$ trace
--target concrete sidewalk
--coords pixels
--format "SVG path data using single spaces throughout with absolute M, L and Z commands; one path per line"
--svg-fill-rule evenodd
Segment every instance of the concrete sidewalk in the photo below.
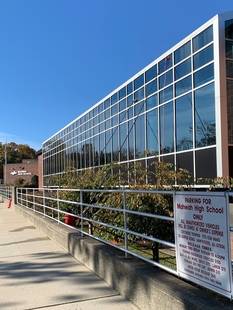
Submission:
M 134 310 L 138 309 L 120 295 L 105 282 L 76 260 L 70 255 L 66 253 L 46 236 L 41 233 L 21 216 L 17 214 L 11 209 L 7 209 L 7 204 L 2 202 L 0 205 L 0 309 L 21 310 L 31 309 L 78 310 L 91 310 L 96 309 L 105 310 Z

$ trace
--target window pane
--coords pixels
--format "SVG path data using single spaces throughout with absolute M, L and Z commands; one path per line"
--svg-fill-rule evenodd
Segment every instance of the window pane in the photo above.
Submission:
M 196 151 L 196 176 L 198 178 L 209 178 L 211 179 L 216 178 L 217 174 L 216 167 L 216 148 L 211 148 L 209 149 L 208 149 Z
M 138 89 L 140 87 L 144 84 L 144 76 L 142 73 L 142 75 L 135 79 L 134 84 L 134 90 Z
M 127 86 L 127 94 L 128 94 L 132 93 L 133 89 L 132 85 L 133 86 L 132 82 L 131 81 Z
M 210 65 L 200 70 L 194 74 L 194 87 L 196 87 L 209 81 L 213 79 L 214 77 L 214 68 L 213 64 Z
M 196 143 L 196 147 L 201 147 L 216 144 L 215 121 L 215 101 L 214 86 L 214 82 L 208 85 L 199 89 L 194 93 L 195 107 L 195 129 Z
M 144 88 L 142 88 L 140 89 L 134 93 L 134 100 L 138 100 L 138 101 L 144 98 Z
M 147 71 L 146 71 L 145 75 L 146 83 L 148 82 L 157 76 L 157 65 L 154 66 Z
M 134 115 L 137 116 L 142 113 L 144 112 L 144 101 L 143 101 L 139 103 L 134 106 L 134 111 L 135 111 Z
M 142 153 L 146 152 L 145 151 L 145 128 L 144 115 L 138 117 L 135 124 L 136 124 L 135 136 L 136 140 L 136 158 L 138 158 L 142 157 Z
M 173 88 L 174 87 L 170 86 L 160 92 L 159 97 L 160 95 L 159 101 L 160 99 L 160 104 L 165 102 L 173 98 Z
M 191 43 L 190 41 L 188 42 L 179 48 L 179 49 L 175 51 L 175 56 L 174 54 L 175 60 L 175 64 L 181 61 L 190 55 L 191 51 Z
M 230 78 L 233 78 L 233 61 L 231 61 L 227 60 L 226 63 L 226 76 Z
M 158 66 L 159 74 L 162 73 L 168 69 L 172 67 L 172 55 L 170 54 L 161 61 L 159 62 Z
M 112 105 L 117 102 L 117 93 L 115 94 L 111 97 L 111 103 Z
M 189 76 L 181 80 L 175 84 L 175 92 L 176 96 L 178 96 L 190 90 L 191 90 L 192 86 L 192 83 L 191 76 Z
M 158 104 L 158 95 L 156 94 L 152 96 L 148 98 L 147 97 L 146 104 L 146 109 L 148 110 L 157 106 Z
M 108 99 L 104 102 L 105 108 L 106 109 L 110 107 L 110 98 Z
M 119 99 L 121 99 L 125 97 L 126 95 L 126 87 L 122 88 L 119 92 Z
M 193 51 L 195 52 L 209 43 L 213 40 L 213 27 L 211 26 L 205 30 L 198 35 L 193 39 Z
M 226 42 L 226 57 L 229 58 L 233 58 L 233 42 L 227 41 Z
M 124 123 L 120 125 L 120 130 L 119 128 L 120 132 L 120 160 L 127 160 L 127 148 L 128 150 L 127 144 L 128 140 L 127 142 L 127 123 Z
M 124 110 L 126 107 L 126 99 L 125 99 L 121 101 L 120 104 L 120 111 Z
M 148 96 L 153 93 L 157 91 L 157 79 L 155 80 L 150 83 L 146 85 L 146 96 Z
M 185 150 L 193 148 L 193 143 L 192 130 L 189 129 L 193 127 L 192 122 L 192 101 L 191 94 L 188 94 L 176 100 L 176 140 L 177 138 L 176 145 L 177 151 Z
M 210 46 L 198 53 L 194 56 L 194 70 L 195 70 L 200 67 L 213 60 L 213 45 Z
M 163 88 L 168 85 L 172 83 L 173 79 L 173 75 L 172 73 L 173 71 L 171 70 L 167 72 L 161 76 L 160 75 L 159 81 L 159 85 L 160 89 Z
M 169 153 L 174 151 L 174 139 L 173 110 L 173 102 L 170 102 L 160 107 L 160 148 L 161 154 Z
M 147 140 L 147 145 L 146 147 L 147 149 L 155 152 L 158 153 L 159 148 L 158 147 L 159 144 L 158 139 L 158 109 L 154 109 L 146 114 L 147 126 L 147 136 L 146 134 Z
M 225 37 L 228 38 L 233 39 L 233 19 L 226 21 L 225 24 Z
M 134 159 L 134 122 L 132 119 L 130 122 L 129 120 L 128 127 L 128 133 L 129 149 L 129 159 Z
M 175 80 L 176 80 L 186 75 L 191 72 L 191 60 L 189 57 L 189 59 L 185 61 L 179 65 L 175 67 Z
M 130 107 L 132 105 L 133 101 L 133 95 L 129 95 L 131 96 L 128 96 L 127 101 L 127 106 Z
M 176 163 L 177 169 L 178 172 L 181 167 L 181 169 L 185 169 L 188 170 L 193 176 L 193 168 L 194 170 L 193 163 L 193 152 L 185 152 L 183 153 L 177 154 L 177 159 Z

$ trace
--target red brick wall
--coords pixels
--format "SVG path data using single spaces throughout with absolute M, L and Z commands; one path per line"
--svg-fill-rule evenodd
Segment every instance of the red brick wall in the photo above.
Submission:
M 38 172 L 39 182 L 38 187 L 41 188 L 43 187 L 43 177 L 42 162 L 42 155 L 41 153 L 38 157 Z
M 38 177 L 38 160 L 36 159 L 25 159 L 20 163 L 10 164 L 4 165 L 4 176 L 5 184 L 13 184 L 17 179 L 21 178 L 25 180 L 26 182 L 30 182 L 33 175 L 37 175 Z

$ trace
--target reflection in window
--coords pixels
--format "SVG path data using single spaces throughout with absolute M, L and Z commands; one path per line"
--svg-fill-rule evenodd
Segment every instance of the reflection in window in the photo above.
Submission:
M 146 85 L 146 96 L 148 96 L 153 93 L 157 91 L 157 79 L 155 80 L 150 83 Z
M 200 52 L 195 55 L 194 56 L 194 70 L 195 70 L 209 62 L 213 60 L 213 44 L 212 44 Z
M 152 96 L 148 98 L 147 97 L 146 104 L 146 110 L 150 110 L 152 108 L 156 107 L 158 104 L 158 95 L 156 94 Z
M 144 76 L 142 73 L 142 75 L 135 79 L 134 84 L 134 90 L 138 89 L 139 88 L 144 84 Z
M 160 75 L 159 81 L 159 85 L 160 89 L 163 88 L 168 85 L 172 83 L 173 79 L 173 75 L 172 73 L 173 71 L 171 70 L 167 72 L 161 76 Z
M 123 160 L 127 160 L 127 151 L 128 147 L 127 142 L 128 138 L 127 140 L 127 123 L 122 123 L 124 124 L 121 124 L 119 129 L 120 131 L 120 160 L 125 161 Z
M 231 61 L 227 60 L 226 63 L 226 76 L 229 78 L 233 78 L 233 61 Z
M 191 72 L 191 60 L 189 57 L 189 59 L 183 62 L 179 65 L 175 67 L 175 80 L 179 79 L 184 76 Z
M 126 87 L 122 88 L 119 92 L 119 99 L 121 99 L 125 97 L 126 95 Z
M 174 130 L 173 111 L 173 102 L 170 102 L 160 107 L 160 150 L 161 154 L 169 153 L 174 151 Z
M 213 64 L 210 65 L 198 71 L 194 74 L 194 87 L 200 86 L 200 85 L 205 83 L 213 79 L 214 77 L 214 68 Z
M 158 66 L 159 74 L 160 74 L 172 67 L 172 55 L 170 54 L 161 61 L 159 62 Z
M 135 92 L 134 95 L 134 100 L 137 100 L 138 101 L 144 98 L 144 87 L 142 87 L 142 88 Z
M 125 99 L 121 101 L 120 104 L 120 111 L 124 110 L 126 107 L 126 99 Z
M 189 149 L 193 148 L 193 139 L 192 132 L 191 128 L 193 128 L 192 121 L 192 99 L 191 94 L 186 94 L 188 95 L 183 96 L 176 100 L 176 145 L 177 151 L 180 151 Z
M 143 101 L 139 103 L 134 106 L 134 112 L 135 110 L 134 115 L 137 116 L 142 113 L 144 112 L 144 101 Z
M 233 39 L 233 19 L 226 21 L 225 24 L 225 37 L 228 38 Z
M 128 122 L 128 133 L 129 149 L 129 159 L 134 159 L 134 127 L 135 127 L 134 125 L 134 121 L 132 120 Z
M 118 129 L 117 131 L 115 127 L 112 132 L 112 148 L 113 146 L 112 157 L 113 161 L 119 161 L 119 152 L 118 137 Z
M 173 98 L 173 88 L 174 87 L 170 86 L 160 92 L 159 96 L 160 104 L 165 102 Z
M 191 90 L 192 86 L 192 83 L 191 76 L 189 76 L 181 80 L 175 84 L 175 92 L 176 96 L 178 96 L 190 90 Z
M 146 124 L 147 132 L 146 136 L 147 140 L 147 144 L 146 149 L 152 151 L 151 154 L 151 155 L 155 155 L 154 152 L 157 153 L 158 153 L 159 149 L 158 134 L 158 109 L 154 109 L 146 114 Z
M 130 95 L 128 94 L 132 93 L 133 89 L 133 84 L 131 81 L 127 86 L 127 94 Z
M 188 42 L 175 51 L 175 64 L 181 61 L 187 57 L 191 54 L 191 43 L 190 41 Z
M 233 58 L 233 42 L 229 41 L 226 41 L 226 57 L 229 58 Z
M 112 140 L 111 135 L 111 130 L 107 130 L 109 131 L 106 131 L 105 136 L 106 145 L 105 146 L 106 161 L 106 165 L 107 164 L 111 162 L 111 144 Z
M 157 76 L 157 65 L 154 66 L 147 71 L 146 70 L 145 77 L 146 83 L 148 82 Z
M 138 158 L 142 157 L 142 155 L 145 151 L 145 128 L 144 115 L 140 116 L 136 119 L 136 127 L 135 134 L 136 144 L 135 148 L 136 152 L 136 156 L 134 157 Z
M 212 145 L 216 143 L 215 122 L 215 101 L 214 86 L 214 82 L 208 85 L 199 89 L 194 93 L 195 111 L 195 129 L 196 147 L 200 147 Z
M 117 93 L 115 93 L 111 98 L 111 103 L 112 105 L 117 102 Z
M 211 26 L 205 30 L 198 35 L 193 39 L 193 52 L 195 52 L 209 43 L 213 40 L 213 26 Z

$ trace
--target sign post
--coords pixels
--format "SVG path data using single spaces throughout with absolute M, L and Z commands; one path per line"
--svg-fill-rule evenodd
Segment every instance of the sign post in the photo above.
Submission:
M 229 215 L 229 205 L 224 192 L 215 193 L 197 192 L 177 192 L 175 200 L 175 222 L 176 238 L 177 268 L 179 276 L 203 286 L 230 298 L 232 297 L 232 279 L 231 275 L 232 271 L 231 265 Z

